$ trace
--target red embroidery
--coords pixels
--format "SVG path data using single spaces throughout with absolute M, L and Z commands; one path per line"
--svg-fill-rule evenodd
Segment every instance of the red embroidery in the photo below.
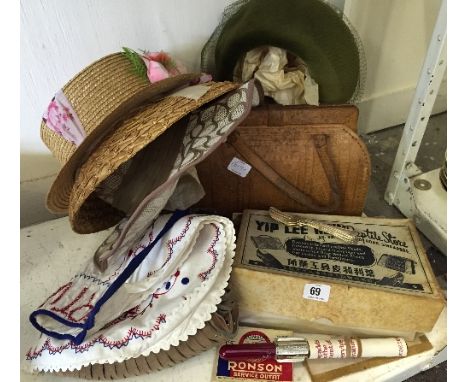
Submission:
M 140 312 L 140 306 L 138 305 L 128 310 L 112 321 L 103 326 L 100 330 L 104 330 L 108 328 L 126 320 L 126 319 L 130 319 L 131 320 L 140 315 L 139 310 Z
M 161 324 L 166 322 L 166 314 L 160 314 L 156 319 L 152 327 L 148 330 L 143 330 L 131 327 L 123 338 L 119 340 L 112 340 L 102 335 L 84 344 L 76 345 L 70 341 L 63 345 L 55 347 L 51 344 L 50 338 L 47 339 L 39 350 L 34 350 L 30 348 L 26 355 L 27 360 L 31 360 L 41 356 L 44 350 L 48 350 L 49 354 L 53 355 L 62 353 L 64 350 L 69 349 L 75 350 L 75 353 L 82 353 L 88 350 L 96 344 L 100 344 L 111 349 L 116 348 L 120 348 L 128 345 L 130 341 L 136 338 L 145 339 L 151 337 L 153 333 L 159 330 Z
M 141 252 L 141 251 L 137 253 L 137 252 L 140 248 L 142 250 L 152 243 L 153 239 L 154 221 L 151 226 L 151 229 L 149 235 L 149 241 L 146 245 L 142 245 L 140 244 L 137 248 L 133 249 L 130 249 L 126 256 L 121 263 L 115 272 L 106 280 L 104 281 L 109 281 L 113 279 L 115 277 L 120 274 L 120 270 L 123 265 L 128 261 L 128 259 L 136 255 Z
M 63 307 L 51 306 L 50 310 L 54 311 L 58 313 L 62 313 L 67 319 L 73 322 L 78 322 L 83 320 L 87 318 L 87 317 L 90 312 L 94 307 L 91 302 L 94 298 L 96 293 L 92 293 L 91 295 L 85 303 L 78 306 L 73 309 L 71 309 L 74 305 L 78 303 L 90 288 L 84 287 L 74 299 L 67 305 Z M 75 313 L 83 309 L 83 308 L 87 308 L 87 310 L 79 319 L 74 317 Z M 58 302 L 63 296 L 64 292 L 60 297 L 52 302 L 53 303 Z
M 220 233 L 220 229 L 215 224 L 211 223 L 211 225 L 215 228 L 216 232 L 216 236 L 210 245 L 210 246 L 207 251 L 212 257 L 212 262 L 209 269 L 204 272 L 203 272 L 198 275 L 199 277 L 202 281 L 206 280 L 208 276 L 214 268 L 216 264 L 218 256 L 218 254 L 215 250 L 214 247 L 219 240 Z
M 99 280 L 92 276 L 81 273 L 79 276 L 96 281 L 99 283 L 108 285 L 110 282 L 112 280 L 121 273 L 121 269 L 123 265 L 127 263 L 130 258 L 135 256 L 153 242 L 153 238 L 154 222 L 153 223 L 150 232 L 148 235 L 149 240 L 146 245 L 139 244 L 139 246 L 133 249 L 130 249 L 127 254 L 122 260 L 120 264 L 112 275 L 111 275 L 105 280 Z
M 74 345 L 71 341 L 64 345 L 57 347 L 52 346 L 50 338 L 47 339 L 39 350 L 35 351 L 31 348 L 26 355 L 27 359 L 30 360 L 39 357 L 46 348 L 50 354 L 60 353 L 66 349 L 74 349 L 76 353 L 83 352 L 88 350 L 97 343 L 101 343 L 105 347 L 113 348 L 118 347 L 127 346 L 130 341 L 135 338 L 146 338 L 150 337 L 154 331 L 159 330 L 160 323 L 165 323 L 166 314 L 160 314 L 155 323 L 149 330 L 138 329 L 131 327 L 128 331 L 126 336 L 119 340 L 109 340 L 106 336 L 102 335 L 84 344 L 78 345 Z M 77 322 L 85 319 L 94 307 L 91 303 L 95 296 L 95 292 L 88 298 L 87 302 L 70 310 L 74 306 L 84 297 L 89 288 L 84 287 L 74 299 L 71 303 L 61 308 L 52 306 L 51 310 L 65 314 L 70 321 Z M 181 275 L 178 269 L 172 277 L 170 288 L 160 293 L 159 291 L 163 288 L 158 288 L 151 296 L 149 304 L 140 312 L 140 306 L 137 306 L 123 313 L 117 318 L 104 326 L 101 330 L 114 325 L 127 319 L 132 319 L 139 315 L 143 314 L 147 308 L 152 306 L 152 301 L 160 296 L 168 293 L 176 283 L 177 278 Z M 187 222 L 181 232 L 176 238 L 168 240 L 166 246 L 168 249 L 168 255 L 160 269 L 164 267 L 172 257 L 174 250 L 174 246 L 183 239 L 189 229 L 193 216 L 187 218 Z M 129 251 L 126 257 L 115 272 L 108 280 L 119 274 L 120 269 L 128 258 L 137 255 L 138 249 L 143 249 L 153 241 L 153 227 L 149 234 L 149 243 L 146 245 L 140 245 L 136 249 Z M 57 299 L 52 302 L 55 303 L 59 301 L 71 287 L 73 284 L 70 282 L 57 290 L 49 299 L 62 292 Z M 214 225 L 216 229 L 217 235 L 208 252 L 212 252 L 213 260 L 212 266 L 208 271 L 203 272 L 208 274 L 214 267 L 217 255 L 213 248 L 219 237 L 219 229 Z M 81 317 L 75 318 L 74 316 L 84 308 L 88 309 Z M 156 272 L 157 271 L 148 272 L 148 277 Z
M 88 300 L 87 303 L 80 306 L 70 311 L 68 315 L 67 316 L 70 320 L 75 322 L 79 322 L 86 319 L 91 311 L 94 309 L 94 305 L 90 304 L 90 303 L 94 298 L 96 293 L 93 293 Z M 83 308 L 87 308 L 83 314 L 80 318 L 76 318 L 74 317 L 75 313 L 82 310 Z
M 134 248 L 132 252 L 132 256 L 136 256 L 137 255 L 154 241 L 153 230 L 154 232 L 154 223 L 156 222 L 153 222 L 151 226 L 151 228 L 148 234 L 148 243 L 146 244 L 140 244 L 135 248 Z
M 60 287 L 43 302 L 39 307 L 39 308 L 43 306 L 53 297 L 62 292 L 55 300 L 50 303 L 53 304 L 60 300 L 64 295 L 71 287 L 74 284 L 71 282 L 68 283 Z
M 191 224 L 191 222 L 193 218 L 193 216 L 189 216 L 186 223 L 181 233 L 175 238 L 167 241 L 166 246 L 168 250 L 168 255 L 163 264 L 159 269 L 153 270 L 148 272 L 146 278 L 150 277 L 154 275 L 154 274 L 165 266 L 171 258 L 173 254 L 173 248 L 177 243 L 181 241 L 183 237 L 185 237 L 186 234 Z
M 190 216 L 187 220 L 186 224 L 180 235 L 173 239 L 171 239 L 166 243 L 168 250 L 169 254 L 161 268 L 163 268 L 171 258 L 173 253 L 173 248 L 176 244 L 182 240 L 182 239 L 186 234 L 191 224 L 193 217 L 194 216 Z

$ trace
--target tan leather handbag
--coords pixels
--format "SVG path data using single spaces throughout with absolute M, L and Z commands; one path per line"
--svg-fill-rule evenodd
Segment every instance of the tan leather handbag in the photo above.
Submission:
M 204 161 L 197 166 L 198 174 L 207 195 L 195 207 L 228 216 L 235 212 L 241 212 L 245 209 L 268 209 L 271 205 L 289 212 L 310 212 L 349 215 L 360 215 L 363 210 L 369 185 L 370 167 L 369 155 L 366 147 L 356 132 L 357 128 L 358 109 L 354 105 L 332 106 L 295 106 L 265 105 L 252 110 L 246 119 L 228 139 L 226 143 L 221 146 Z M 241 163 L 242 170 L 239 175 L 227 169 L 234 157 L 253 167 L 245 175 L 246 167 Z

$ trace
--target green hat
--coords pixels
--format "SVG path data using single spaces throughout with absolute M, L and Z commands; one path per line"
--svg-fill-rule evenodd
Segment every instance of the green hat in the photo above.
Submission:
M 302 59 L 307 66 L 310 76 L 319 84 L 319 103 L 347 103 L 359 89 L 361 68 L 359 42 L 355 33 L 353 33 L 341 14 L 329 5 L 320 0 L 244 0 L 234 4 L 225 10 L 225 18 L 203 49 L 202 56 L 202 69 L 206 70 L 203 66 L 203 62 L 214 58 L 214 67 L 211 71 L 216 80 L 232 80 L 236 64 L 251 49 L 261 46 L 275 46 L 286 50 Z M 212 54 L 213 58 L 203 57 Z M 212 47 L 215 43 L 214 54 Z

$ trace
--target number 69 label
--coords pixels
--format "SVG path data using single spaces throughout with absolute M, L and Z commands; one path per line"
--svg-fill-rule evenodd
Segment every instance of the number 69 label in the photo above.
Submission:
M 331 288 L 329 285 L 321 284 L 307 284 L 304 286 L 303 297 L 307 299 L 321 301 L 326 303 L 329 299 L 330 292 Z

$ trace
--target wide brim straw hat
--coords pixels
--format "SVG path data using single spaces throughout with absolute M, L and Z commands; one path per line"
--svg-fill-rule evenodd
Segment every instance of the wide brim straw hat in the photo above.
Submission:
M 126 214 L 99 197 L 96 192 L 102 183 L 118 170 L 121 165 L 125 164 L 177 122 L 202 106 L 228 92 L 237 89 L 240 85 L 229 82 L 210 82 L 203 84 L 192 86 L 172 94 L 153 104 L 146 106 L 140 110 L 132 117 L 122 122 L 110 135 L 106 137 L 81 166 L 78 171 L 70 196 L 68 212 L 71 225 L 73 230 L 79 233 L 90 233 L 105 229 L 118 223 Z M 162 153 L 157 159 L 159 166 L 153 170 L 164 172 L 171 169 L 174 163 Z M 202 94 L 199 98 L 188 96 L 192 88 L 197 93 Z M 170 144 L 169 150 L 177 152 L 180 146 Z
M 326 104 L 338 104 L 358 101 L 362 94 L 366 69 L 364 49 L 357 33 L 342 12 L 322 0 L 240 0 L 226 7 L 221 21 L 204 47 L 201 54 L 201 70 L 213 73 L 215 81 L 232 80 L 235 76 L 236 68 L 241 65 L 246 53 L 255 48 L 266 46 L 272 46 L 284 49 L 303 60 L 311 77 L 319 86 L 319 102 Z
M 104 57 L 85 68 L 72 79 L 55 95 L 44 116 L 40 130 L 42 139 L 62 166 L 48 193 L 46 205 L 52 212 L 61 213 L 68 211 L 70 194 L 73 186 L 77 169 L 107 134 L 115 128 L 116 124 L 124 119 L 137 107 L 160 98 L 166 93 L 188 85 L 199 77 L 199 73 L 188 73 L 178 74 L 154 83 L 136 73 L 134 65 L 123 53 L 115 53 Z

